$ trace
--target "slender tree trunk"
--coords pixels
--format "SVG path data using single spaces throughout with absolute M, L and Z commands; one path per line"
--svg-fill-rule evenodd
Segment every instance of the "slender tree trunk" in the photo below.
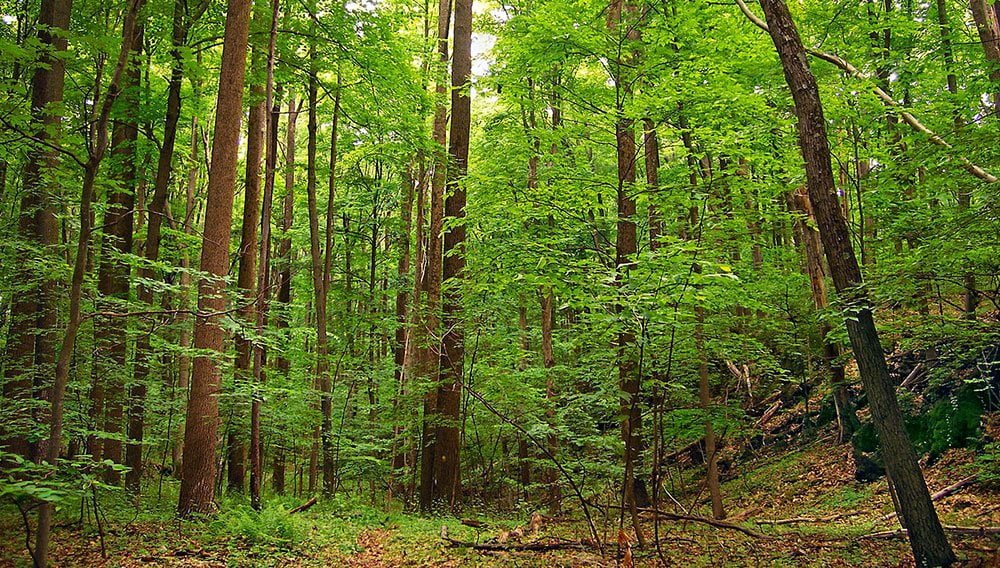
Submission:
M 256 336 L 263 336 L 267 322 L 270 296 L 271 252 L 271 227 L 272 207 L 277 163 L 278 121 L 280 114 L 280 101 L 275 101 L 274 72 L 276 55 L 277 23 L 280 0 L 271 0 L 270 29 L 267 55 L 264 108 L 268 111 L 266 134 L 265 175 L 261 215 L 261 234 L 259 252 L 259 264 L 257 288 L 259 297 L 256 313 Z M 261 507 L 261 485 L 263 473 L 263 449 L 261 439 L 261 409 L 263 401 L 260 390 L 265 378 L 264 369 L 266 354 L 264 343 L 254 345 L 253 370 L 253 384 L 251 397 L 250 482 L 251 507 L 259 511 Z
M 322 271 L 324 304 L 332 281 L 332 265 L 334 250 L 335 203 L 338 153 L 338 128 L 341 109 L 341 76 L 338 68 L 332 122 L 329 161 L 325 240 L 325 244 Z M 320 375 L 322 423 L 323 479 L 324 491 L 330 494 L 335 493 L 339 479 L 334 448 L 332 418 L 332 379 L 329 373 L 328 359 L 326 373 Z M 351 252 L 348 228 L 345 224 L 345 243 L 347 307 L 350 311 L 350 285 L 353 274 L 350 267 Z M 344 215 L 345 223 L 348 218 L 346 211 Z M 324 314 L 329 312 L 324 306 Z M 327 359 L 329 355 L 327 346 Z
M 399 413 L 402 407 L 402 400 L 407 392 L 406 383 L 409 377 L 406 372 L 406 355 L 409 331 L 407 327 L 410 296 L 406 284 L 410 274 L 410 245 L 412 222 L 412 214 L 415 186 L 422 181 L 413 175 L 412 163 L 407 170 L 403 185 L 403 194 L 400 201 L 401 210 L 400 214 L 402 225 L 396 237 L 399 248 L 399 257 L 397 267 L 397 277 L 398 285 L 395 301 L 396 328 L 393 349 L 395 367 L 394 372 L 396 387 L 394 402 L 396 420 L 400 420 Z M 402 438 L 405 431 L 402 425 L 397 424 L 393 427 L 392 475 L 393 479 L 390 485 L 390 491 L 397 486 L 396 477 L 402 474 L 406 464 Z M 415 190 L 422 191 L 418 186 Z
M 636 202 L 631 192 L 635 191 L 637 151 L 635 141 L 634 121 L 624 115 L 625 103 L 632 97 L 631 79 L 626 76 L 632 63 L 636 60 L 635 43 L 640 39 L 636 24 L 637 10 L 634 4 L 621 0 L 616 0 L 608 7 L 607 28 L 618 33 L 619 53 L 613 64 L 613 78 L 616 92 L 615 105 L 616 122 L 617 180 L 616 267 L 615 284 L 620 288 L 625 285 L 637 251 Z M 641 435 L 642 415 L 640 400 L 641 380 L 638 375 L 633 351 L 636 340 L 635 334 L 626 322 L 621 321 L 616 343 L 620 395 L 621 435 L 624 445 L 624 457 L 623 504 L 631 515 L 639 546 L 645 546 L 645 540 L 638 522 L 637 507 L 648 506 L 648 500 L 644 482 L 637 474 L 643 448 Z M 625 307 L 621 297 L 614 307 L 620 314 Z
M 114 120 L 111 144 L 112 170 L 118 186 L 108 191 L 98 276 L 98 288 L 102 310 L 110 312 L 123 311 L 121 304 L 128 301 L 130 266 L 121 256 L 132 253 L 133 239 L 133 215 L 136 177 L 135 148 L 138 131 L 136 122 L 138 115 L 140 70 L 136 56 L 141 52 L 141 25 L 136 31 L 137 37 L 130 41 L 134 52 L 129 67 L 123 77 L 121 101 L 125 120 Z M 93 367 L 93 387 L 91 393 L 93 404 L 93 416 L 95 427 L 103 422 L 102 428 L 109 436 L 106 442 L 99 436 L 92 436 L 93 445 L 92 454 L 99 460 L 108 459 L 117 464 L 122 464 L 122 444 L 118 437 L 122 431 L 127 344 L 126 328 L 112 318 L 98 320 L 95 332 L 96 349 Z M 111 468 L 104 472 L 104 481 L 114 485 L 120 481 L 120 474 Z M 127 464 L 138 468 L 141 474 L 141 464 Z
M 281 237 L 278 250 L 279 281 L 277 285 L 279 308 L 276 312 L 276 328 L 280 331 L 289 329 L 289 312 L 291 301 L 291 231 L 294 219 L 295 183 L 295 133 L 298 108 L 294 97 L 290 93 L 287 110 L 285 153 L 285 191 L 282 208 Z M 274 492 L 280 495 L 285 492 L 286 445 L 290 441 L 280 433 L 277 438 L 272 477 Z M 277 369 L 287 380 L 290 370 L 290 362 L 286 355 L 287 349 L 283 349 L 279 353 L 276 364 Z M 286 348 L 290 342 L 283 336 Z
M 191 358 L 186 351 L 191 348 L 192 339 L 190 315 L 182 314 L 178 319 L 180 329 L 178 342 L 183 352 L 178 355 L 178 376 L 176 386 L 182 400 L 182 408 L 186 408 L 187 396 L 191 375 Z M 197 222 L 195 218 L 195 194 L 200 170 L 197 159 L 192 159 L 187 175 L 184 232 L 192 236 Z M 190 308 L 190 296 L 191 276 L 189 272 L 190 266 L 190 254 L 186 249 L 181 257 L 180 264 L 183 271 L 180 276 L 181 296 L 181 304 L 185 310 Z M 178 428 L 173 442 L 172 459 L 174 475 L 180 480 L 182 473 L 184 432 L 183 428 Z M 191 157 L 197 157 L 199 148 L 197 117 L 192 117 L 191 130 Z
M 214 483 L 216 475 L 215 451 L 219 422 L 218 401 L 221 385 L 221 371 L 216 357 L 221 356 L 225 334 L 220 324 L 226 307 L 224 279 L 229 269 L 230 232 L 237 166 L 251 0 L 228 0 L 222 60 L 207 198 L 200 269 L 209 276 L 199 281 L 199 297 L 194 346 L 200 353 L 194 360 L 191 390 L 185 426 L 185 457 L 178 509 L 183 516 L 198 512 L 209 513 L 214 507 Z
M 786 80 L 793 96 L 801 151 L 805 160 L 808 190 L 835 287 L 851 310 L 846 325 L 863 384 L 868 397 L 886 468 L 898 495 L 898 511 L 909 538 L 917 564 L 921 566 L 937 566 L 951 564 L 955 558 L 936 514 L 914 450 L 903 425 L 903 421 L 874 322 L 871 305 L 864 288 L 862 276 L 852 246 L 848 229 L 838 207 L 825 122 L 817 84 L 811 72 L 803 45 L 785 2 L 781 0 L 762 0 L 762 4 L 771 37 L 781 60 Z
M 814 306 L 817 310 L 826 310 L 829 305 L 822 257 L 823 251 L 818 232 L 814 229 L 815 219 L 807 190 L 803 187 L 796 191 L 792 197 L 794 206 L 802 216 L 796 223 L 796 228 L 806 254 L 806 267 L 809 278 Z M 855 405 L 848 390 L 844 367 L 837 362 L 841 354 L 840 346 L 827 336 L 832 330 L 830 324 L 824 319 L 820 325 L 820 335 L 823 342 L 824 359 L 830 375 L 830 382 L 837 414 L 838 430 L 838 444 L 848 442 L 859 425 L 855 410 Z
M 937 19 L 941 37 L 942 52 L 946 74 L 946 84 L 953 107 L 954 121 L 956 131 L 964 128 L 964 122 L 961 115 L 961 107 L 958 99 L 958 85 L 955 70 L 954 50 L 951 39 L 953 32 L 949 19 L 947 0 L 936 0 Z M 975 274 L 972 270 L 966 270 L 963 276 L 963 317 L 973 322 L 976 318 L 976 311 L 979 300 Z M 971 185 L 961 184 L 958 195 L 958 202 L 959 210 L 963 212 L 968 211 L 971 205 Z
M 143 25 L 139 23 L 129 44 L 133 47 L 129 65 L 124 75 L 121 98 L 127 106 L 125 122 L 115 122 L 112 138 L 112 155 L 121 158 L 119 165 L 121 186 L 118 194 L 109 199 L 109 210 L 105 215 L 105 234 L 114 240 L 117 254 L 131 254 L 133 242 L 133 226 L 137 176 L 136 144 L 138 137 L 138 119 L 140 108 L 141 57 L 143 40 Z M 144 407 L 146 382 L 134 382 L 129 386 L 128 399 L 127 440 L 125 464 L 128 468 L 125 478 L 125 487 L 131 493 L 138 494 L 141 486 L 142 466 Z M 124 325 L 108 322 L 110 327 L 116 329 L 110 335 L 111 342 L 109 352 L 111 359 L 121 367 L 110 371 L 105 376 L 123 378 L 127 355 L 127 338 Z M 128 300 L 129 279 L 130 271 L 127 261 L 122 259 L 107 259 L 102 247 L 102 268 L 105 261 L 113 262 L 109 269 L 113 283 L 109 290 L 110 294 L 124 301 Z M 114 222 L 114 229 L 109 231 L 110 222 Z M 109 213 L 115 220 L 109 222 Z

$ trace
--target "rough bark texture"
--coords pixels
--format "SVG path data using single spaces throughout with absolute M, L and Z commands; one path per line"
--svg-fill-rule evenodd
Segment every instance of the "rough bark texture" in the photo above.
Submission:
M 447 86 L 443 79 L 438 79 L 435 89 L 436 103 L 433 124 L 433 136 L 435 144 L 434 169 L 431 180 L 430 215 L 427 239 L 426 258 L 427 265 L 423 288 L 425 299 L 425 317 L 420 339 L 423 343 L 418 346 L 418 369 L 417 374 L 418 378 L 436 379 L 440 361 L 440 345 L 437 341 L 440 325 L 440 316 L 439 312 L 443 264 L 441 239 L 444 213 L 444 197 L 448 163 L 446 150 L 448 117 Z M 433 385 L 428 388 L 424 398 L 421 440 L 421 453 L 419 499 L 420 509 L 425 512 L 431 509 L 434 501 L 436 440 L 437 388 Z M 449 59 L 448 41 L 451 15 L 451 0 L 439 0 L 438 11 L 438 49 L 439 61 L 442 66 L 447 66 Z
M 40 388 L 45 373 L 50 373 L 55 354 L 52 335 L 56 323 L 54 279 L 43 279 L 36 290 L 16 295 L 11 300 L 10 328 L 7 345 L 3 400 L 15 406 L 4 410 L 10 414 L 0 440 L 7 450 L 34 461 L 40 459 L 41 449 L 38 443 L 28 441 L 27 432 L 33 428 L 38 418 L 27 401 L 33 397 L 44 398 L 44 389 Z M 39 12 L 37 39 L 44 48 L 39 51 L 39 60 L 31 81 L 31 110 L 33 119 L 40 124 L 34 135 L 41 141 L 59 143 L 52 135 L 61 127 L 62 116 L 54 111 L 62 101 L 65 77 L 65 63 L 55 52 L 64 53 L 67 46 L 66 33 L 51 34 L 49 30 L 68 30 L 73 0 L 42 0 Z M 31 148 L 27 156 L 17 232 L 27 242 L 39 247 L 50 247 L 58 243 L 59 233 L 55 213 L 55 192 L 42 177 L 42 169 L 57 165 L 60 158 L 58 151 L 38 145 Z M 39 276 L 26 268 L 22 276 L 26 282 L 36 282 Z
M 83 166 L 83 180 L 79 205 L 79 228 L 69 292 L 69 314 L 55 364 L 54 380 L 51 389 L 51 408 L 49 416 L 49 432 L 45 452 L 45 461 L 55 467 L 62 451 L 62 439 L 65 391 L 70 378 L 70 368 L 79 329 L 82 322 L 82 290 L 87 269 L 93 217 L 92 207 L 97 176 L 108 145 L 108 124 L 112 107 L 121 92 L 121 82 L 132 53 L 132 43 L 136 38 L 136 15 L 142 6 L 142 0 L 132 0 L 123 18 L 122 46 L 103 101 L 92 131 L 94 137 L 89 148 L 89 155 Z M 48 549 L 54 506 L 53 502 L 43 502 L 39 508 L 34 557 L 36 567 L 43 568 L 47 566 Z
M 250 86 L 250 106 L 247 128 L 247 134 L 245 183 L 241 239 L 237 254 L 239 261 L 237 283 L 239 307 L 236 314 L 242 330 L 235 334 L 236 354 L 234 376 L 235 388 L 238 392 L 248 390 L 252 379 L 253 353 L 254 348 L 251 339 L 255 327 L 257 304 L 258 233 L 261 213 L 261 168 L 265 143 L 265 131 L 268 109 L 266 105 L 265 83 L 259 80 L 266 62 L 266 53 L 256 45 L 253 50 L 251 68 L 255 79 Z M 227 486 L 230 491 L 242 492 L 245 487 L 247 451 L 242 396 L 237 396 L 233 402 L 235 406 L 227 432 Z M 264 16 L 259 12 L 254 18 L 254 29 L 262 28 L 259 21 Z
M 195 322 L 194 347 L 202 353 L 195 357 L 185 427 L 186 454 L 178 508 L 182 516 L 197 512 L 209 512 L 214 508 L 215 452 L 219 422 L 218 397 L 221 385 L 221 372 L 217 359 L 223 352 L 224 331 L 220 325 L 226 306 L 224 279 L 229 269 L 230 232 L 238 156 L 250 8 L 251 0 L 228 0 L 211 163 L 209 175 L 200 269 L 208 275 L 199 282 L 198 314 Z
M 137 139 L 138 93 L 140 70 L 134 58 L 123 78 L 118 117 L 113 123 L 111 145 L 113 177 L 118 184 L 108 190 L 106 211 L 103 223 L 101 254 L 98 272 L 98 289 L 102 310 L 112 312 L 121 311 L 120 304 L 128 301 L 130 268 L 121 255 L 132 253 L 133 237 L 133 215 L 136 175 L 134 148 Z M 122 443 L 117 437 L 121 434 L 123 425 L 124 390 L 127 348 L 125 327 L 108 318 L 98 321 L 94 331 L 96 348 L 93 370 L 93 386 L 92 391 L 94 424 L 111 436 L 102 445 L 99 437 L 92 437 L 95 443 L 91 453 L 122 465 Z M 116 485 L 120 479 L 118 472 L 110 469 L 105 472 L 105 481 Z M 132 45 L 141 46 L 141 38 L 133 38 Z
M 455 223 L 444 233 L 442 281 L 446 287 L 442 296 L 442 319 L 443 327 L 437 402 L 437 409 L 441 422 L 437 425 L 435 434 L 434 499 L 449 507 L 455 507 L 460 499 L 460 439 L 459 426 L 464 357 L 464 337 L 461 284 L 465 266 L 465 248 L 466 229 L 464 224 L 466 197 L 464 182 L 468 163 L 471 117 L 470 79 L 471 73 L 472 0 L 456 0 L 454 23 L 454 51 L 452 65 L 452 114 L 449 138 L 449 153 L 452 167 L 448 169 L 448 194 L 445 204 L 445 215 Z
M 898 511 L 909 538 L 918 566 L 949 565 L 955 558 L 935 511 L 914 451 L 903 425 L 903 421 L 874 322 L 871 305 L 864 290 L 862 276 L 851 242 L 847 225 L 839 210 L 831 163 L 831 157 L 818 87 L 809 67 L 806 53 L 786 4 L 781 0 L 762 0 L 771 39 L 777 50 L 795 105 L 800 148 L 805 162 L 808 191 L 835 286 L 850 311 L 846 320 L 848 332 L 863 384 L 868 397 L 886 468 L 898 495 Z

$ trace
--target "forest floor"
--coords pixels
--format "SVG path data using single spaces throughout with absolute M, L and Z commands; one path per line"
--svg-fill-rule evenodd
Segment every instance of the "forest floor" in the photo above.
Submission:
M 802 449 L 783 451 L 777 448 L 758 454 L 722 486 L 730 521 L 756 534 L 752 536 L 731 528 L 717 528 L 698 522 L 660 520 L 658 528 L 648 515 L 641 519 L 648 540 L 658 531 L 660 546 L 641 549 L 618 541 L 618 513 L 612 509 L 590 508 L 605 548 L 603 557 L 590 543 L 589 528 L 568 496 L 565 500 L 567 513 L 557 518 L 541 516 L 541 527 L 530 527 L 531 510 L 499 517 L 466 511 L 464 516 L 484 523 L 479 529 L 464 525 L 459 518 L 430 518 L 372 507 L 360 498 L 344 496 L 322 502 L 300 514 L 286 512 L 302 500 L 272 497 L 263 511 L 257 514 L 239 500 L 226 500 L 219 515 L 204 521 L 178 521 L 172 516 L 177 493 L 173 481 L 164 482 L 159 500 L 155 481 L 139 507 L 112 493 L 101 499 L 102 525 L 99 530 L 90 513 L 65 510 L 54 532 L 52 557 L 56 566 L 132 567 L 137 566 L 192 567 L 238 566 L 441 567 L 476 566 L 626 566 L 625 556 L 630 553 L 635 566 L 673 565 L 694 566 L 912 566 L 906 541 L 900 537 L 870 538 L 865 536 L 898 529 L 884 480 L 862 485 L 854 480 L 849 446 L 833 446 L 821 439 Z M 982 528 L 1000 525 L 1000 496 L 995 487 L 974 484 L 936 503 L 944 525 Z M 29 566 L 20 515 L 7 503 L 0 510 L 0 566 Z M 964 566 L 1000 566 L 1000 536 L 952 535 L 951 540 Z M 924 470 L 932 493 L 970 475 L 971 452 L 954 449 Z M 482 551 L 456 545 L 442 538 L 443 526 L 455 541 L 512 545 L 586 543 L 575 548 L 546 551 Z M 674 470 L 676 495 L 684 503 L 695 499 L 697 466 L 685 472 Z M 798 517 L 824 520 L 773 525 L 761 521 Z

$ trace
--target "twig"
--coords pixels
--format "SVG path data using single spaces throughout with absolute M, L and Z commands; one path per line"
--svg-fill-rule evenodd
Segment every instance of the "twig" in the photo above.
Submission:
M 31 557 L 33 566 L 38 568 L 39 563 L 31 544 L 31 526 L 28 517 L 28 510 L 22 506 L 20 502 L 15 500 L 15 503 L 22 518 L 25 532 L 25 547 Z
M 802 523 L 819 523 L 836 521 L 840 519 L 857 515 L 862 511 L 851 511 L 853 512 L 840 513 L 823 517 L 796 517 L 792 518 L 771 520 L 767 519 L 753 521 L 760 525 L 784 525 Z

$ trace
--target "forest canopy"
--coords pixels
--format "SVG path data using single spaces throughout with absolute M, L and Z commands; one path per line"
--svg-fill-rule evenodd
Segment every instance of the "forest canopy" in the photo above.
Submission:
M 600 0 L 0 0 L 0 533 L 0 560 L 29 567 L 175 562 L 196 554 L 213 565 L 466 565 L 760 565 L 948 565 L 996 560 L 1000 520 L 1000 32 L 1000 3 L 983 0 L 690 1 Z M 156 537 L 137 544 L 135 522 Z

